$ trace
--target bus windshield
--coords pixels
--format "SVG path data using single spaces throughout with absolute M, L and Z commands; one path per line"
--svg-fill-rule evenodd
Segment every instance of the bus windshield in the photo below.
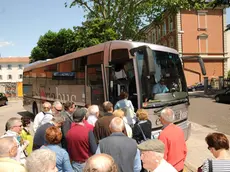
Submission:
M 161 102 L 165 104 L 165 102 L 182 99 L 187 97 L 186 83 L 181 61 L 178 55 L 172 53 L 152 50 L 154 60 L 152 60 L 155 69 L 153 73 L 148 72 L 148 63 L 147 58 L 144 57 L 145 55 L 137 52 L 136 56 L 137 60 L 137 67 L 140 86 L 140 93 L 143 104 L 143 106 L 147 106 L 157 102 Z

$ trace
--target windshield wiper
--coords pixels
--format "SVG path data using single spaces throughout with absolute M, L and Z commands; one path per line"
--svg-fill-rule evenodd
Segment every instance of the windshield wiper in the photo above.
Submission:
M 160 109 L 154 111 L 154 113 L 158 113 L 167 107 L 171 105 L 174 105 L 180 102 L 183 103 L 181 102 L 188 102 L 188 100 L 186 101 L 186 99 L 177 99 L 172 102 L 164 104 Z

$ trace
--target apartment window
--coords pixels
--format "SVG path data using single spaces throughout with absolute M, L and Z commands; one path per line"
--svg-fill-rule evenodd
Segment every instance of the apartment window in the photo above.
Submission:
M 172 48 L 174 48 L 174 39 L 172 38 L 170 38 L 169 46 Z
M 0 75 L 0 80 L 2 80 L 2 75 Z
M 198 16 L 197 14 L 198 18 L 198 30 L 206 30 L 207 28 L 207 12 L 203 11 L 198 11 Z
M 18 66 L 19 69 L 22 69 L 22 65 L 20 63 Z
M 152 33 L 152 43 L 156 43 L 156 30 L 154 29 Z
M 159 26 L 158 31 L 158 40 L 162 39 L 161 38 L 161 28 Z
M 166 23 L 167 22 L 164 22 L 163 27 L 163 36 L 165 36 L 167 32 Z
M 207 54 L 208 52 L 208 35 L 204 33 L 199 35 L 198 34 L 198 39 L 199 53 L 203 54 Z
M 168 20 L 169 31 L 172 32 L 173 30 L 173 17 L 170 16 Z
M 10 65 L 7 65 L 7 69 L 10 70 L 12 69 L 12 65 L 8 64 Z
M 21 74 L 19 74 L 19 79 L 22 79 L 23 77 L 23 75 Z
M 12 79 L 12 75 L 8 75 L 8 80 L 11 80 Z

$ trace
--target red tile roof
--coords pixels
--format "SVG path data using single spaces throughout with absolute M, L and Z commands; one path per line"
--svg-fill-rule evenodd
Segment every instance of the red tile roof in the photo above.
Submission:
M 13 63 L 22 62 L 29 63 L 30 60 L 29 57 L 0 57 L 0 63 Z

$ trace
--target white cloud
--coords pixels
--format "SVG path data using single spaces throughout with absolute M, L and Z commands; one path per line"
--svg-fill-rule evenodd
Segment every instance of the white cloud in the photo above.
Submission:
M 0 41 L 0 47 L 9 46 L 13 46 L 15 45 L 11 42 L 5 41 Z

